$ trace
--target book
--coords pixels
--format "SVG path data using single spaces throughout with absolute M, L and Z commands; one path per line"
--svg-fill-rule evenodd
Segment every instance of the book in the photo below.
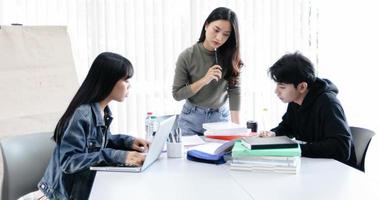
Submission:
M 230 163 L 230 168 L 231 170 L 246 171 L 265 172 L 270 172 L 286 174 L 297 174 L 300 170 L 301 162 L 300 158 L 297 164 L 296 162 L 296 165 L 290 166 L 270 165 L 260 165 L 248 164 L 234 163 Z
M 287 161 L 292 161 L 297 159 L 299 157 L 297 156 L 289 156 L 291 157 L 283 156 L 237 156 L 233 158 L 239 160 L 248 160 L 246 161 L 253 160 L 270 160 Z
M 181 138 L 184 146 L 193 146 L 205 144 L 205 142 L 200 136 L 196 135 L 191 135 L 189 136 L 182 136 Z
M 206 130 L 205 133 L 206 131 L 208 135 L 244 135 L 249 136 L 247 135 L 251 132 L 250 129 L 244 128 L 235 128 L 237 129 L 232 129 L 226 130 L 228 129 L 222 129 L 218 130 L 214 129 Z
M 244 146 L 241 141 L 236 141 L 233 147 L 232 152 L 232 159 L 230 162 L 230 170 L 248 171 L 263 172 L 270 172 L 290 174 L 297 174 L 299 171 L 301 159 L 301 150 L 299 146 L 296 148 L 287 148 L 265 149 L 249 149 Z
M 237 134 L 246 133 L 250 132 L 250 130 L 243 126 L 232 122 L 214 122 L 212 123 L 205 123 L 203 124 L 203 128 L 207 131 L 209 135 L 226 135 Z
M 265 149 L 249 149 L 242 145 L 241 141 L 236 141 L 233 147 L 232 152 L 232 157 L 240 157 L 259 156 L 277 156 L 288 157 L 301 156 L 301 150 L 299 145 L 295 148 L 285 148 Z
M 249 149 L 267 149 L 286 148 L 297 148 L 299 144 L 286 136 L 278 136 L 276 137 L 243 137 L 241 140 L 242 144 Z
M 222 140 L 234 140 L 242 138 L 240 137 L 253 136 L 254 133 L 249 132 L 243 133 L 237 134 L 239 133 L 214 133 L 207 131 L 205 131 L 204 134 L 205 137 L 208 138 Z
M 219 154 L 230 152 L 234 144 L 234 141 L 230 141 L 226 142 L 208 142 L 204 144 L 198 145 L 188 149 L 188 151 L 195 150 L 203 152 L 209 154 L 214 154 L 212 155 Z
M 245 127 L 241 125 L 230 122 L 215 122 L 211 123 L 205 123 L 203 124 L 203 128 L 207 130 L 204 132 L 204 136 L 208 138 L 211 138 L 225 140 L 232 140 L 237 139 L 242 137 L 251 136 L 252 134 L 250 130 Z
M 187 159 L 190 160 L 200 162 L 216 164 L 222 164 L 226 162 L 225 158 L 224 160 L 224 155 L 230 152 L 233 146 L 235 141 L 229 141 L 227 142 L 211 142 L 200 145 L 190 148 L 187 152 Z
M 252 157 L 233 157 L 232 159 L 232 163 L 237 164 L 247 165 L 256 166 L 282 166 L 288 166 L 286 167 L 295 166 L 299 162 L 300 158 L 299 156 L 293 157 L 278 157 L 270 156 L 272 157 L 260 156 L 258 157 L 256 156 Z M 284 158 L 282 159 L 275 159 L 277 158 Z

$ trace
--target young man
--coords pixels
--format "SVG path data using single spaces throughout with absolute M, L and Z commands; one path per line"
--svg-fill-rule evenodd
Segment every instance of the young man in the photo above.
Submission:
M 314 68 L 310 60 L 298 53 L 287 54 L 280 58 L 269 70 L 270 76 L 277 84 L 275 92 L 284 103 L 288 103 L 287 111 L 282 118 L 282 122 L 275 128 L 270 131 L 262 131 L 261 136 L 287 135 L 303 142 L 300 146 L 302 151 L 302 156 L 318 158 L 333 158 L 347 164 L 354 166 L 356 165 L 356 158 L 349 126 L 348 126 L 343 109 L 339 101 L 336 97 L 338 90 L 336 86 L 328 80 L 315 77 Z

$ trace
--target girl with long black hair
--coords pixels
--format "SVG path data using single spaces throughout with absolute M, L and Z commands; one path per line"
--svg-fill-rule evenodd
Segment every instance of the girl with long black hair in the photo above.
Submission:
M 57 199 L 88 199 L 89 195 L 95 176 L 96 172 L 90 170 L 90 166 L 101 165 L 142 165 L 145 157 L 141 152 L 147 150 L 148 144 L 145 140 L 126 135 L 112 135 L 109 130 L 112 117 L 108 104 L 114 100 L 119 102 L 123 101 L 128 94 L 130 85 L 129 80 L 133 75 L 133 66 L 127 59 L 120 55 L 114 53 L 106 52 L 97 56 L 90 69 L 87 76 L 63 115 L 58 122 L 55 129 L 53 138 L 56 143 L 54 152 L 48 166 L 42 179 L 38 184 L 39 192 L 42 193 L 42 197 L 52 200 Z

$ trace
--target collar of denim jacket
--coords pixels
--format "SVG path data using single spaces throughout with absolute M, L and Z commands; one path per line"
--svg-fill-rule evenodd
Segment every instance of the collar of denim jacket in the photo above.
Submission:
M 99 102 L 98 102 L 91 105 L 93 112 L 95 116 L 96 124 L 96 126 L 104 126 L 106 125 L 103 116 L 102 118 L 101 109 Z M 104 110 L 104 116 L 110 118 L 110 121 L 114 118 L 112 118 L 112 113 L 109 107 L 107 105 Z M 108 127 L 110 123 L 110 122 L 109 122 Z

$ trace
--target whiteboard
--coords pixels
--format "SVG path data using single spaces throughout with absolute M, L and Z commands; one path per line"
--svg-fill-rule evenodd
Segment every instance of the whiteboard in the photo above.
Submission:
M 1 95 L 0 102 L 1 107 L 0 116 L 0 138 L 5 136 L 45 131 L 53 131 L 58 120 L 65 110 L 79 86 L 74 64 L 71 46 L 66 27 L 60 26 L 1 26 L 0 31 L 0 91 Z

